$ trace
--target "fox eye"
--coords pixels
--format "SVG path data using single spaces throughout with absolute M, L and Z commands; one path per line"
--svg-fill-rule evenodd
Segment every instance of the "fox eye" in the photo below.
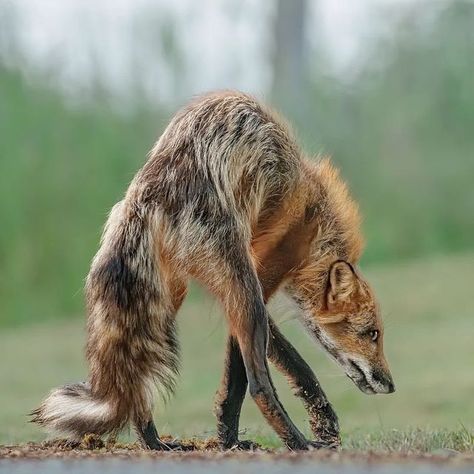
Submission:
M 376 342 L 379 336 L 379 331 L 377 330 L 371 330 L 369 333 L 369 337 L 370 337 L 372 341 Z

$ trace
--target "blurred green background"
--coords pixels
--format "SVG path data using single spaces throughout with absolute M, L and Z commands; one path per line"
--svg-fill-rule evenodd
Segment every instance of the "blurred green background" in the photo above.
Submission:
M 42 438 L 41 432 L 26 423 L 26 415 L 52 386 L 85 378 L 82 286 L 109 208 L 118 201 L 152 145 L 176 109 L 198 91 L 227 88 L 241 88 L 274 105 L 291 120 L 304 148 L 310 153 L 328 152 L 341 168 L 362 208 L 367 247 L 362 264 L 378 292 L 386 318 L 386 347 L 399 391 L 388 397 L 365 397 L 306 339 L 283 301 L 274 302 L 272 313 L 318 373 L 340 415 L 343 431 L 352 432 L 421 426 L 473 429 L 474 423 L 474 185 L 474 3 L 470 1 L 355 1 L 350 8 L 327 0 L 265 1 L 206 0 L 198 7 L 190 1 L 166 2 L 98 1 L 88 9 L 83 2 L 44 2 L 0 0 L 0 443 Z M 216 304 L 199 289 L 194 287 L 179 318 L 183 341 L 183 371 L 176 397 L 164 409 L 156 408 L 159 429 L 179 435 L 215 433 L 211 409 L 222 366 L 225 326 Z M 271 433 L 251 403 L 246 403 L 242 427 L 253 433 Z M 305 414 L 282 379 L 278 378 L 279 393 L 298 423 L 304 424 Z

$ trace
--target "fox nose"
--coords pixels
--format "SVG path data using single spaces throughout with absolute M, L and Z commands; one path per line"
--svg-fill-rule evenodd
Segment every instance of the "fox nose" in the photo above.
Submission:
M 382 385 L 385 389 L 384 393 L 391 393 L 395 392 L 395 386 L 393 380 L 393 379 L 390 373 L 387 373 L 381 370 L 374 370 L 372 373 L 372 379 Z

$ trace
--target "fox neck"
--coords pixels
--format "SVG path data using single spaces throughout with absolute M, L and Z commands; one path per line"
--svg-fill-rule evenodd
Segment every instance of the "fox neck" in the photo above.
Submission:
M 307 184 L 307 188 L 312 190 L 307 199 L 307 208 L 313 206 L 315 218 L 318 224 L 318 230 L 313 248 L 313 257 L 319 258 L 330 252 L 336 254 L 336 258 L 346 260 L 354 264 L 359 260 L 363 247 L 363 240 L 360 229 L 361 225 L 361 219 L 358 207 L 351 197 L 347 186 L 340 176 L 338 170 L 333 166 L 328 158 L 324 158 L 316 163 L 307 161 L 303 162 Z
M 299 220 L 313 218 L 312 240 L 305 255 L 290 276 L 288 289 L 295 299 L 303 301 L 314 309 L 322 309 L 325 304 L 325 293 L 330 266 L 337 260 L 343 260 L 355 265 L 359 259 L 362 251 L 363 241 L 360 231 L 360 218 L 358 208 L 350 196 L 346 185 L 328 159 L 323 159 L 316 163 L 307 160 L 303 162 L 302 184 L 299 188 L 304 194 L 304 213 L 299 216 Z

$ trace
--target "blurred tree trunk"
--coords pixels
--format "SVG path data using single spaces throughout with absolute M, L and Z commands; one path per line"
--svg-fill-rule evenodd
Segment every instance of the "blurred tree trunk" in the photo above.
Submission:
M 307 0 L 278 0 L 276 14 L 274 22 L 274 46 L 272 66 L 273 67 L 272 100 L 282 111 L 299 121 L 304 119 L 306 84 L 307 50 L 306 46 L 305 23 L 307 11 Z

